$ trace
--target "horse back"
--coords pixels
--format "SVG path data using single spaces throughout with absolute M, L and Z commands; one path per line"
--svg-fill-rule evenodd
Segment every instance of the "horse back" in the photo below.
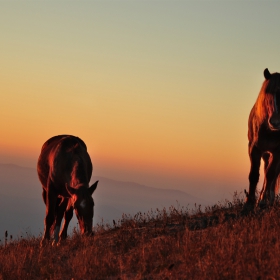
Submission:
M 52 181 L 52 183 L 57 187 L 57 192 L 66 195 L 65 184 L 68 183 L 71 178 L 71 174 L 74 162 L 78 162 L 82 167 L 86 176 L 85 180 L 89 183 L 91 177 L 92 171 L 92 164 L 89 156 L 87 150 L 85 143 L 79 138 L 74 136 L 68 135 L 59 135 L 51 138 L 44 143 L 41 150 L 37 165 L 37 169 L 39 178 L 44 189 L 47 191 L 48 181 Z

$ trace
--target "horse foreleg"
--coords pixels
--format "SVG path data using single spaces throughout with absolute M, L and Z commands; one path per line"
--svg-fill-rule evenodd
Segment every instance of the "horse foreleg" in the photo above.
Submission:
M 56 202 L 58 202 L 56 206 L 56 218 L 53 226 L 54 230 L 54 240 L 53 245 L 58 243 L 59 239 L 59 233 L 62 219 L 67 206 L 68 200 L 66 199 L 61 198 Z
M 246 205 L 253 206 L 255 206 L 256 202 L 256 189 L 259 179 L 260 174 L 259 173 L 260 166 L 261 160 L 261 153 L 259 149 L 257 147 L 253 146 L 254 147 L 249 146 L 249 153 L 251 165 L 251 167 L 249 175 L 249 193 L 246 193 L 247 196 Z
M 67 232 L 68 226 L 73 216 L 73 207 L 72 205 L 68 205 L 70 204 L 70 200 L 69 200 L 67 209 L 64 214 L 64 222 L 63 227 L 60 233 L 60 240 L 68 238 L 67 237 Z

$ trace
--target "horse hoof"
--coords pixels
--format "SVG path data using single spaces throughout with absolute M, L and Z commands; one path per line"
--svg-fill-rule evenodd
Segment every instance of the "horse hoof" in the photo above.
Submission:
M 60 241 L 53 240 L 52 245 L 54 247 L 56 247 L 60 245 Z
M 47 239 L 42 239 L 40 243 L 40 246 L 41 248 L 46 246 L 49 242 L 49 240 Z
M 251 203 L 245 203 L 241 212 L 242 215 L 248 215 L 248 214 L 253 212 L 255 208 L 255 205 Z
M 264 201 L 260 201 L 258 207 L 259 205 L 259 209 L 261 210 L 265 210 L 270 208 L 274 205 L 269 203 L 268 203 Z

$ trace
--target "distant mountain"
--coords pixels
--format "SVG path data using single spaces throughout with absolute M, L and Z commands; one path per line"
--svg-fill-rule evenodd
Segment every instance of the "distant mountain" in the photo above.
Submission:
M 45 206 L 42 199 L 42 188 L 38 179 L 36 169 L 23 167 L 12 164 L 0 164 L 0 239 L 2 239 L 6 230 L 11 234 L 18 236 L 28 233 L 29 234 L 37 235 L 43 231 L 44 223 Z M 179 205 L 192 209 L 195 203 L 204 206 L 211 205 L 208 202 L 192 196 L 182 191 L 167 189 L 160 189 L 146 186 L 131 182 L 122 182 L 102 177 L 96 176 L 91 181 L 99 180 L 99 184 L 93 196 L 95 201 L 95 208 L 94 223 L 112 223 L 112 219 L 117 220 L 121 218 L 123 213 L 133 215 L 139 212 L 146 212 L 152 209 L 156 209 L 169 208 L 172 204 L 175 208 Z M 71 227 L 76 226 L 77 220 L 71 221 Z
M 205 201 L 178 190 L 164 189 L 149 187 L 132 182 L 121 182 L 98 176 L 93 179 L 99 180 L 100 184 L 94 195 L 96 202 L 96 212 L 98 212 L 97 216 L 104 217 L 103 213 L 106 213 L 106 208 L 108 207 L 112 207 L 114 212 L 113 211 L 109 218 L 118 218 L 123 213 L 129 213 L 132 215 L 140 211 L 145 212 L 157 208 L 161 209 L 165 207 L 169 208 L 172 204 L 175 208 L 178 205 L 184 206 L 189 208 L 193 208 L 195 203 L 198 205 L 206 206 L 211 204 Z M 99 211 L 99 207 L 105 211 Z

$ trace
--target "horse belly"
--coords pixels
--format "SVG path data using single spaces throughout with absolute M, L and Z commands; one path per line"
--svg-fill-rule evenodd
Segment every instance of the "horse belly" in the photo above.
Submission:
M 276 137 L 271 137 L 271 135 L 267 135 L 266 137 L 259 137 L 255 145 L 262 151 L 274 152 L 275 150 L 280 149 L 280 138 Z

